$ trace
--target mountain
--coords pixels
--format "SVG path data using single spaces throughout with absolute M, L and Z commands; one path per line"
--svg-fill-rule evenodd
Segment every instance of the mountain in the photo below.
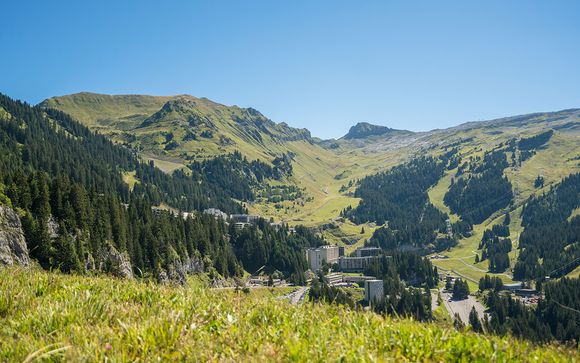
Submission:
M 488 274 L 507 283 L 519 279 L 536 279 L 540 289 L 543 277 L 577 276 L 579 261 L 576 237 L 580 234 L 580 109 L 534 114 L 460 125 L 449 129 L 415 133 L 366 124 L 353 126 L 349 137 L 323 142 L 311 137 L 309 132 L 271 121 L 255 109 L 222 105 L 206 99 L 183 95 L 164 98 L 148 96 L 110 96 L 82 94 L 50 99 L 35 107 L 0 96 L 0 205 L 19 221 L 31 259 L 44 268 L 70 273 L 108 273 L 123 277 L 151 276 L 163 283 L 169 280 L 186 283 L 186 273 L 204 272 L 214 280 L 241 278 L 256 271 L 304 284 L 308 267 L 303 249 L 333 242 L 343 246 L 348 255 L 361 246 L 375 246 L 389 255 L 364 269 L 365 273 L 384 280 L 387 300 L 372 307 L 376 313 L 409 316 L 426 321 L 433 319 L 429 289 L 438 286 L 438 269 L 462 277 L 456 284 L 464 291 Z M 554 319 L 554 301 L 577 307 L 577 298 L 560 293 L 568 286 L 575 286 L 578 280 L 562 280 L 546 284 L 546 304 L 534 311 L 523 305 L 505 314 L 504 305 L 520 304 L 494 295 L 486 295 L 494 313 L 486 329 L 502 334 L 507 332 L 536 341 L 576 339 L 578 326 L 571 316 Z M 314 281 L 308 299 L 357 306 L 357 296 Z M 230 212 L 251 212 L 264 217 L 245 227 L 198 212 L 211 206 Z M 286 222 L 289 226 L 268 223 L 270 217 Z
M 207 158 L 215 153 L 219 153 L 248 150 L 248 154 L 260 153 L 266 160 L 275 157 L 270 145 L 293 141 L 313 142 L 308 130 L 291 128 L 286 123 L 275 123 L 254 109 L 223 105 L 207 99 L 184 95 L 158 97 L 141 95 L 118 95 L 114 96 L 88 93 L 80 93 L 67 96 L 55 97 L 43 101 L 39 106 L 43 108 L 56 108 L 69 114 L 91 128 L 109 136 L 115 141 L 133 146 L 142 152 L 154 155 L 179 157 L 189 159 Z
M 351 139 L 358 139 L 367 138 L 373 136 L 379 136 L 397 134 L 403 134 L 412 133 L 409 131 L 397 130 L 389 128 L 385 126 L 374 125 L 369 123 L 364 122 L 360 122 L 350 128 L 349 131 L 343 138 L 348 140 Z
M 69 114 L 82 123 L 117 142 L 126 145 L 135 151 L 145 160 L 154 161 L 157 166 L 168 172 L 178 169 L 188 172 L 190 163 L 195 160 L 205 160 L 237 151 L 250 160 L 258 160 L 271 164 L 283 155 L 290 156 L 294 172 L 276 183 L 299 188 L 304 197 L 275 203 L 256 203 L 248 206 L 253 212 L 290 221 L 316 225 L 332 220 L 343 209 L 358 204 L 358 198 L 352 198 L 355 180 L 385 170 L 421 155 L 438 155 L 456 147 L 463 159 L 480 157 L 481 153 L 513 139 L 532 136 L 547 130 L 554 130 L 555 134 L 545 148 L 537 151 L 520 166 L 505 169 L 505 175 L 513 182 L 516 203 L 521 203 L 537 191 L 531 186 L 538 173 L 545 174 L 546 185 L 556 183 L 576 168 L 572 159 L 576 157 L 580 146 L 577 141 L 579 110 L 564 110 L 559 112 L 530 114 L 480 122 L 470 122 L 446 129 L 417 133 L 364 123 L 356 124 L 342 139 L 321 141 L 312 137 L 307 130 L 293 128 L 283 123 L 275 123 L 255 109 L 223 105 L 204 98 L 182 95 L 165 97 L 133 95 L 115 96 L 82 93 L 51 98 L 41 103 L 41 108 L 54 107 Z M 443 199 L 453 176 L 447 171 L 439 183 L 433 186 L 430 195 L 433 204 L 446 213 L 451 212 Z
M 285 196 L 281 202 L 249 204 L 249 208 L 255 213 L 285 220 L 292 219 L 309 224 L 318 223 L 319 217 L 312 214 L 338 201 L 344 203 L 344 197 L 339 195 L 335 177 L 348 169 L 353 175 L 364 171 L 364 165 L 353 168 L 349 160 L 338 160 L 335 152 L 320 145 L 319 140 L 312 138 L 308 130 L 293 128 L 284 123 L 275 123 L 254 109 L 223 105 L 206 99 L 185 95 L 165 97 L 131 95 L 113 96 L 88 93 L 49 98 L 38 106 L 44 109 L 54 108 L 67 113 L 86 126 L 135 151 L 143 160 L 150 161 L 167 172 L 182 170 L 189 174 L 191 163 L 211 159 L 217 156 L 239 152 L 250 161 L 257 160 L 273 165 L 275 160 L 292 159 L 293 172 L 282 181 L 275 182 L 299 189 L 304 196 L 288 200 Z M 276 185 L 272 185 L 272 192 L 287 194 Z M 268 198 L 276 201 L 281 198 Z

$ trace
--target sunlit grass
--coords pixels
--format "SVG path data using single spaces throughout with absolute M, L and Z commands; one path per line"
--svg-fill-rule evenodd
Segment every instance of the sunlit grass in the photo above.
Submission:
M 462 333 L 436 325 L 382 317 L 370 312 L 355 311 L 333 305 L 317 304 L 292 305 L 264 289 L 246 294 L 242 291 L 206 289 L 200 281 L 192 281 L 188 287 L 169 287 L 149 283 L 101 277 L 66 276 L 55 273 L 7 268 L 0 271 L 0 361 L 23 361 L 29 357 L 44 357 L 50 360 L 89 361 L 155 361 L 322 361 L 374 361 L 379 360 L 412 361 L 563 361 L 575 359 L 576 351 L 555 345 L 539 347 L 519 340 Z

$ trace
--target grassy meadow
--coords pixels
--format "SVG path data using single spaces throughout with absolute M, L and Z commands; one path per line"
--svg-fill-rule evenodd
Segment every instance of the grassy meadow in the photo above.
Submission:
M 556 362 L 577 360 L 577 349 L 556 345 L 538 346 L 512 338 L 478 335 L 468 332 L 458 332 L 446 325 L 419 323 L 407 319 L 385 318 L 370 312 L 356 311 L 332 305 L 306 303 L 295 307 L 268 289 L 253 290 L 248 294 L 232 290 L 214 290 L 206 288 L 202 279 L 192 279 L 187 287 L 160 286 L 153 283 L 101 277 L 72 276 L 32 269 L 3 268 L 0 272 L 0 361 L 223 361 L 482 361 L 527 361 Z

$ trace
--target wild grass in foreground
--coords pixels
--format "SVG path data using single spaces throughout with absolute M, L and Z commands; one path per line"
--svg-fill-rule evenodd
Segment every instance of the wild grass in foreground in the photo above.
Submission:
M 334 361 L 338 360 L 357 361 L 391 360 L 396 361 L 576 361 L 578 356 L 575 350 L 556 345 L 540 346 L 510 338 L 483 336 L 401 319 L 384 318 L 369 312 L 358 312 L 331 305 L 307 304 L 294 306 L 265 291 L 248 293 L 206 289 L 201 282 L 192 282 L 188 288 L 160 286 L 149 283 L 101 277 L 70 276 L 33 270 L 0 268 L 0 361 L 21 361 L 44 357 L 49 360 L 92 361 L 151 361 L 159 359 L 163 361 Z

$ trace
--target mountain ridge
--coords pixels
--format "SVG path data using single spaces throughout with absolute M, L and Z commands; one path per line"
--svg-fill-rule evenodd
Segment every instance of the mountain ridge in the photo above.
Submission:
M 99 120 L 103 121 L 110 117 L 113 111 L 117 112 L 116 118 L 123 119 L 144 115 L 139 112 L 150 111 L 155 108 L 149 115 L 161 110 L 167 102 L 178 100 L 190 100 L 205 106 L 209 105 L 246 111 L 255 114 L 278 125 L 294 130 L 299 130 L 313 140 L 330 141 L 337 139 L 323 139 L 312 135 L 308 129 L 290 126 L 287 122 L 276 123 L 265 116 L 259 111 L 251 107 L 246 108 L 235 105 L 226 105 L 204 97 L 198 97 L 187 94 L 181 94 L 162 96 L 138 94 L 108 94 L 89 92 L 79 92 L 66 95 L 49 97 L 41 102 L 36 106 L 56 108 L 64 111 L 89 126 Z M 401 135 L 424 134 L 461 129 L 502 124 L 520 124 L 526 121 L 544 117 L 548 117 L 558 114 L 567 114 L 580 113 L 580 108 L 568 108 L 555 111 L 525 113 L 516 115 L 478 121 L 467 121 L 445 128 L 436 128 L 425 131 L 415 131 L 395 129 L 382 125 L 373 124 L 366 122 L 358 122 L 350 127 L 349 131 L 337 140 L 349 140 L 386 135 Z M 88 107 L 88 100 L 98 104 L 104 104 L 107 100 L 116 104 L 123 103 L 124 107 L 124 112 L 120 110 L 114 110 L 107 106 L 103 106 L 97 110 L 103 114 L 102 119 L 79 110 L 83 107 Z

